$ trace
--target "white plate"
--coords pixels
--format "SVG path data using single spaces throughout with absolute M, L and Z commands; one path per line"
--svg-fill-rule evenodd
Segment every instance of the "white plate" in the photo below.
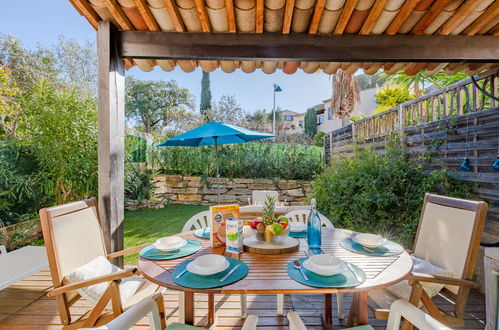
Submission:
M 346 266 L 344 261 L 342 261 L 340 262 L 340 266 L 335 270 L 334 271 L 327 274 L 320 273 L 314 270 L 309 260 L 307 258 L 303 263 L 303 267 L 307 270 L 322 276 L 332 276 L 343 273 L 346 270 Z
M 370 248 L 375 248 L 381 246 L 386 243 L 386 239 L 382 238 L 380 235 L 372 234 L 361 233 L 352 237 L 352 240 L 357 243 L 363 246 Z
M 209 269 L 207 268 L 201 268 L 196 265 L 194 261 L 189 263 L 186 267 L 187 271 L 191 272 L 191 273 L 199 275 L 206 276 L 212 275 L 223 271 L 227 269 L 230 265 L 230 262 L 226 259 L 224 264 L 216 268 Z
M 307 225 L 303 223 L 298 223 L 294 222 L 296 223 L 290 223 L 289 227 L 289 231 L 292 232 L 303 232 L 307 230 Z
M 159 250 L 167 252 L 177 250 L 183 247 L 187 244 L 187 241 L 182 239 L 183 240 L 178 243 L 173 245 L 162 245 L 160 241 L 161 240 L 156 241 L 153 245 L 154 248 Z

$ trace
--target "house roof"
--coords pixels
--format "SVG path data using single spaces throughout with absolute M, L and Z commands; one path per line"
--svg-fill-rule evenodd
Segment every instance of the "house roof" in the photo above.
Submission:
M 74 6 L 96 29 L 100 20 L 109 20 L 122 31 L 202 32 L 211 33 L 219 33 L 228 32 L 246 34 L 270 33 L 279 34 L 310 34 L 333 35 L 349 34 L 366 35 L 438 35 L 442 36 L 461 35 L 499 35 L 499 1 L 488 0 L 308 0 L 90 0 L 69 0 Z M 135 65 L 144 71 L 150 71 L 158 64 L 164 71 L 171 71 L 178 65 L 184 72 L 192 72 L 197 66 L 208 72 L 218 68 L 228 73 L 238 70 L 249 73 L 259 69 L 269 74 L 281 69 L 287 73 L 293 73 L 300 69 L 307 73 L 314 73 L 321 70 L 328 74 L 334 74 L 339 67 L 351 74 L 360 68 L 367 74 L 372 74 L 381 69 L 390 74 L 402 69 L 408 74 L 414 74 L 422 70 L 432 74 L 443 68 L 450 74 L 462 69 L 474 74 L 499 65 L 498 63 L 415 63 L 309 62 L 210 60 L 178 60 L 129 58 L 125 60 L 127 69 Z

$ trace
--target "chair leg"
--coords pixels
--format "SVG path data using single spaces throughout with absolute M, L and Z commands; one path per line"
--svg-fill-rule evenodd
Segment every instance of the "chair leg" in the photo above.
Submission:
M 280 316 L 284 315 L 283 308 L 284 310 L 284 294 L 277 294 L 277 314 Z
M 185 304 L 185 296 L 183 291 L 179 291 L 178 296 L 178 322 L 183 324 L 184 322 L 185 324 L 185 312 L 184 308 Z
M 336 296 L 337 300 L 337 306 L 338 314 L 338 318 L 342 320 L 345 318 L 344 305 L 343 295 L 342 293 L 338 293 Z
M 244 294 L 240 294 L 240 304 L 241 318 L 244 319 L 247 317 L 247 296 Z
M 161 329 L 166 329 L 166 317 L 165 313 L 164 300 L 163 293 L 161 293 L 157 296 L 153 296 L 153 298 L 156 302 L 158 308 L 160 319 Z

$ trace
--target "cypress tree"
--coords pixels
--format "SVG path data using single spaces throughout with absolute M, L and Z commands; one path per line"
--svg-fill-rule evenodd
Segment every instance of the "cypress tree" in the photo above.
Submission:
M 304 122 L 304 126 L 305 132 L 308 136 L 313 137 L 314 137 L 317 132 L 317 116 L 316 112 L 314 108 L 309 108 L 306 113 L 305 115 Z
M 201 89 L 202 87 L 201 93 L 200 108 L 200 112 L 203 116 L 205 114 L 207 110 L 211 108 L 211 101 L 212 97 L 210 87 L 210 79 L 209 74 L 210 73 L 202 71 Z

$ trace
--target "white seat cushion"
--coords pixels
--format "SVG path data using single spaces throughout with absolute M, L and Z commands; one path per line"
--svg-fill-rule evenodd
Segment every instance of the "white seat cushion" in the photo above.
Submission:
M 109 260 L 102 256 L 99 256 L 90 262 L 74 270 L 65 277 L 66 280 L 69 284 L 86 280 L 89 280 L 99 276 L 106 275 L 121 271 L 123 270 L 112 264 Z M 126 301 L 135 294 L 144 283 L 144 280 L 141 276 L 133 276 L 121 279 L 121 283 L 119 284 L 120 296 L 123 305 Z M 108 287 L 108 282 L 97 284 L 79 289 L 78 293 L 94 305 L 97 303 Z
M 442 268 L 436 266 L 424 260 L 418 258 L 414 256 L 411 256 L 413 261 L 413 268 L 412 273 L 417 274 L 436 275 L 450 277 L 454 277 L 454 274 L 451 272 Z M 407 280 L 398 283 L 387 288 L 388 291 L 399 298 L 409 300 L 412 288 L 409 284 Z M 445 285 L 439 283 L 435 283 L 421 282 L 423 288 L 430 298 L 436 296 Z

